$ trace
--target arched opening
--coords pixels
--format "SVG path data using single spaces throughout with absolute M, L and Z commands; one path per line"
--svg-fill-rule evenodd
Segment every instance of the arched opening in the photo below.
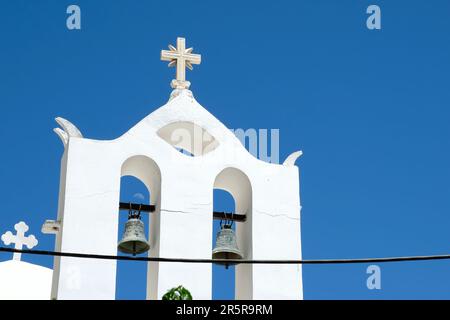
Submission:
M 214 150 L 219 146 L 219 142 L 206 130 L 200 126 L 192 122 L 184 121 L 178 121 L 169 124 L 159 129 L 157 133 L 160 138 L 161 138 L 183 154 L 192 157 L 204 155 Z
M 231 266 L 227 269 L 223 266 L 212 264 L 212 300 L 233 300 L 235 297 L 235 267 Z M 214 189 L 213 196 L 213 210 L 216 212 L 220 211 L 231 212 L 235 212 L 235 202 L 233 197 L 229 192 L 219 189 Z M 212 247 L 214 248 L 216 241 L 216 236 L 220 229 L 220 220 L 213 219 L 213 224 Z M 236 230 L 236 224 L 233 225 L 233 230 Z
M 124 162 L 121 169 L 121 188 L 120 193 L 121 197 L 120 202 L 129 202 L 139 204 L 150 204 L 155 205 L 155 211 L 151 213 L 141 213 L 141 219 L 144 223 L 145 227 L 145 236 L 150 246 L 148 253 L 143 253 L 142 256 L 159 256 L 159 229 L 161 174 L 158 166 L 153 160 L 145 156 L 133 156 Z M 127 299 L 133 298 L 138 299 L 156 299 L 157 277 L 157 264 L 153 263 L 148 263 L 124 261 L 122 264 L 119 260 L 118 265 L 116 298 L 121 300 L 121 292 L 123 287 L 127 288 Z M 128 218 L 128 212 L 122 211 L 119 215 L 119 228 L 118 239 L 120 240 L 123 234 L 125 224 Z M 118 252 L 119 255 L 123 253 Z
M 247 216 L 245 222 L 234 222 L 235 226 L 237 243 L 239 249 L 242 253 L 244 259 L 252 259 L 252 190 L 250 181 L 246 175 L 241 170 L 234 168 L 226 168 L 219 173 L 216 178 L 214 184 L 214 190 L 224 190 L 231 195 L 234 201 L 234 208 L 233 213 Z M 234 266 L 235 279 L 234 294 L 234 299 L 252 299 L 252 266 L 247 264 Z M 228 211 L 221 208 L 217 208 L 214 198 L 214 203 L 213 207 L 215 211 Z M 224 288 L 224 294 L 229 289 Z M 219 205 L 221 200 L 217 199 Z M 221 289 L 215 288 L 220 292 Z M 231 271 L 231 268 L 225 271 Z M 213 240 L 216 239 L 214 234 Z
M 117 263 L 116 288 L 116 299 L 137 300 L 142 300 L 146 299 L 147 269 L 146 263 L 138 262 L 123 261 L 119 260 Z M 120 197 L 120 201 L 128 203 L 150 204 L 150 193 L 146 186 L 138 179 L 132 176 L 124 176 L 121 178 Z M 119 214 L 118 242 L 121 240 L 125 230 L 125 224 L 128 219 L 128 211 L 121 211 Z M 141 218 L 144 222 L 145 230 L 145 234 L 147 238 L 149 233 L 148 214 L 142 213 Z M 118 255 L 122 256 L 127 254 L 118 251 Z M 140 254 L 136 256 L 146 256 L 146 254 Z

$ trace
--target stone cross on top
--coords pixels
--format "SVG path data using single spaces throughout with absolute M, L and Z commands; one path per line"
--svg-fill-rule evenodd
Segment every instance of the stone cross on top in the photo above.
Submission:
M 5 233 L 1 236 L 1 240 L 6 244 L 4 245 L 9 245 L 13 242 L 15 245 L 15 249 L 21 250 L 24 244 L 30 249 L 31 249 L 38 244 L 38 242 L 34 235 L 32 235 L 25 237 L 25 234 L 29 229 L 28 225 L 21 221 L 13 226 L 17 232 L 16 236 L 9 231 Z M 15 252 L 13 256 L 13 260 L 21 261 L 21 253 Z
M 189 89 L 190 82 L 185 80 L 185 69 L 186 67 L 193 71 L 193 64 L 201 64 L 201 55 L 192 53 L 193 48 L 186 49 L 185 38 L 180 38 L 180 36 L 177 40 L 177 47 L 170 45 L 168 46 L 170 50 L 161 50 L 161 61 L 169 61 L 169 67 L 176 66 L 176 79 L 172 80 L 171 87 L 175 89 Z

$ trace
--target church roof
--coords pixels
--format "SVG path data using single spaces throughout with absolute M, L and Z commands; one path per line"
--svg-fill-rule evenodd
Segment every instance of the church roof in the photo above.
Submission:
M 10 260 L 8 261 L 0 262 L 0 300 L 49 300 L 51 295 L 52 275 L 52 269 L 22 261 L 14 260 Z

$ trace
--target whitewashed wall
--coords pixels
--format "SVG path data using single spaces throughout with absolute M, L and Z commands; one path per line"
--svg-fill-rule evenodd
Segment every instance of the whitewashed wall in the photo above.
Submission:
M 59 216 L 62 228 L 57 238 L 56 249 L 61 251 L 117 255 L 118 209 L 121 175 L 132 175 L 141 180 L 149 189 L 157 210 L 151 216 L 149 241 L 151 246 L 149 256 L 210 259 L 212 248 L 213 188 L 228 190 L 235 198 L 237 211 L 248 215 L 247 221 L 237 226 L 238 244 L 248 259 L 301 259 L 299 177 L 297 166 L 269 164 L 258 160 L 248 153 L 239 141 L 227 128 L 196 102 L 189 90 L 183 90 L 166 104 L 145 118 L 120 138 L 110 141 L 101 141 L 72 136 L 67 143 L 61 166 L 61 180 Z M 59 299 L 115 299 L 116 261 L 67 258 L 55 258 L 52 296 Z M 241 265 L 236 268 L 236 299 L 302 299 L 301 265 Z M 211 299 L 212 283 L 212 268 L 211 264 L 149 263 L 147 293 L 148 299 L 160 299 L 167 290 L 181 284 L 188 288 L 195 299 Z M 169 144 L 171 138 L 180 139 L 179 132 L 200 133 L 204 138 L 189 151 L 197 156 L 192 157 L 182 154 Z

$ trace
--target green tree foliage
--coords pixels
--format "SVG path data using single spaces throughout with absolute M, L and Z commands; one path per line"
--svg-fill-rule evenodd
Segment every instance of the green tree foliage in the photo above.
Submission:
M 162 300 L 192 300 L 192 296 L 190 292 L 187 289 L 180 285 L 180 286 L 170 289 L 162 298 Z

